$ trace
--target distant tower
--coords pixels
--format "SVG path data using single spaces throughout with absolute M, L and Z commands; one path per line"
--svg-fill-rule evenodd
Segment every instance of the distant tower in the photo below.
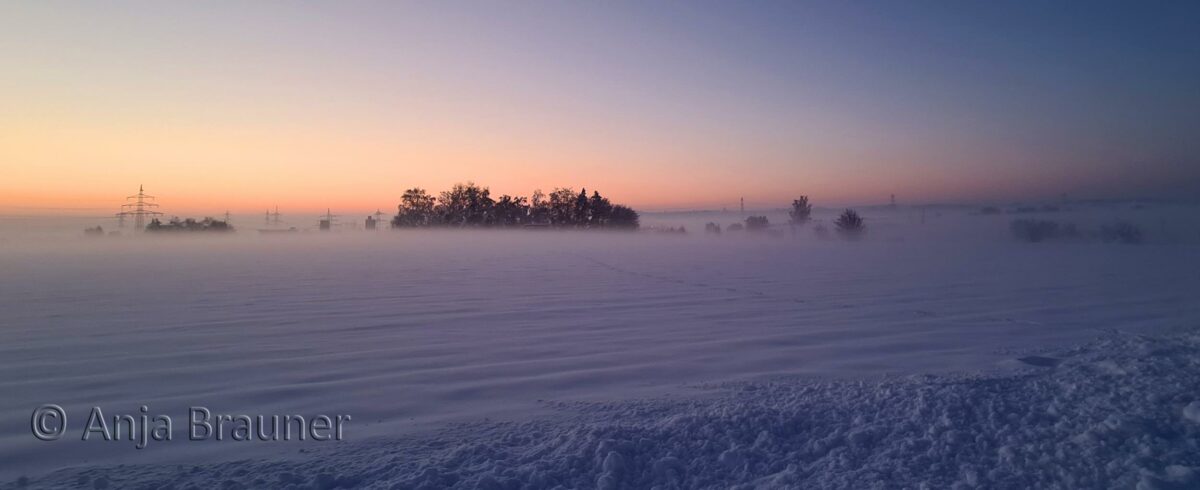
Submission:
M 265 224 L 269 227 L 278 226 L 281 222 L 280 218 L 281 216 L 278 206 L 276 206 L 273 213 L 269 208 L 266 212 L 265 217 Z
M 740 198 L 740 210 L 742 215 L 745 215 L 745 208 L 744 201 L 744 197 Z
M 319 229 L 322 231 L 329 231 L 331 230 L 336 216 L 331 214 L 331 210 L 327 207 L 327 213 L 323 218 L 319 220 Z
M 227 210 L 224 214 L 224 220 L 226 224 L 231 224 L 231 213 Z
M 377 224 L 381 222 L 382 218 L 386 215 L 381 210 L 377 208 L 377 211 L 373 214 L 375 223 L 376 223 L 376 226 L 372 226 L 371 229 L 377 229 Z
M 365 220 L 365 229 L 370 230 L 375 230 L 377 221 L 372 215 L 368 215 Z
M 890 197 L 890 207 L 894 208 L 897 206 L 895 194 L 891 194 Z
M 156 197 L 144 194 L 144 186 L 140 185 L 137 195 L 127 196 L 126 200 L 132 200 L 133 202 L 123 204 L 121 210 L 117 215 L 119 219 L 119 225 L 123 227 L 126 216 L 132 216 L 134 219 L 136 231 L 144 231 L 146 218 L 148 216 L 152 217 L 162 215 L 162 213 L 155 210 L 159 205 L 152 202 Z

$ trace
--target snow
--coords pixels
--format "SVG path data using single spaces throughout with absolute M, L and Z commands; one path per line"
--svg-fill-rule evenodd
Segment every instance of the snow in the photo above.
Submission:
M 1057 354 L 1064 362 L 1053 368 L 992 374 L 890 377 L 869 382 L 784 380 L 730 383 L 711 387 L 721 394 L 711 398 L 553 404 L 563 416 L 530 421 L 455 425 L 433 435 L 374 441 L 317 453 L 298 461 L 241 461 L 200 465 L 147 465 L 73 469 L 56 473 L 34 483 L 51 486 L 104 481 L 114 486 L 208 486 L 217 481 L 229 489 L 293 485 L 298 488 L 649 488 L 978 488 L 1193 488 L 1200 483 L 1200 426 L 1176 415 L 1182 406 L 1194 406 L 1200 389 L 1200 334 L 1192 332 L 1151 336 L 1116 334 Z M 1096 362 L 1113 362 L 1129 374 L 1116 377 L 1096 368 Z M 1163 356 L 1141 356 L 1146 349 L 1171 353 Z
M 820 241 L 807 234 L 705 236 L 689 223 L 690 236 L 533 232 L 352 232 L 282 236 L 68 239 L 5 235 L 0 253 L 0 393 L 0 476 L 14 487 L 22 476 L 30 486 L 243 486 L 461 488 L 660 488 L 1095 487 L 1184 488 L 1197 485 L 1198 386 L 1200 259 L 1192 222 L 1139 246 L 1087 242 L 1026 244 L 1007 239 L 1007 217 L 930 214 L 922 226 L 909 214 L 865 213 L 872 231 L 863 242 Z M 176 419 L 177 432 L 193 404 L 232 414 L 351 414 L 347 441 L 270 443 L 162 442 L 137 451 L 131 443 L 34 440 L 29 430 L 30 411 L 45 403 L 61 404 L 77 426 L 92 405 L 113 413 L 135 413 L 142 404 Z M 647 216 L 671 225 L 671 216 Z

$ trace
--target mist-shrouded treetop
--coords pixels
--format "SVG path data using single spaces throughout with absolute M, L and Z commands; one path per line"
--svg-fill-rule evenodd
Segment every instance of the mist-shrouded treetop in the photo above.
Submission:
M 793 201 L 792 208 L 789 212 L 789 220 L 792 225 L 803 225 L 811 220 L 812 205 L 810 204 L 808 196 L 804 195 Z
M 865 233 L 866 229 L 865 221 L 854 209 L 846 209 L 838 218 L 835 222 L 836 230 L 842 237 L 853 240 L 860 238 Z
M 557 188 L 548 195 L 536 189 L 531 197 L 503 195 L 493 199 L 489 188 L 469 183 L 458 184 L 434 197 L 421 188 L 408 189 L 403 195 L 392 223 L 392 228 L 445 227 L 500 227 L 539 226 L 559 228 L 602 229 L 638 229 L 639 217 L 636 211 L 626 206 L 612 203 L 595 190 L 589 197 L 586 188 L 577 193 L 572 188 Z
M 750 216 L 745 219 L 745 229 L 749 231 L 758 231 L 767 229 L 769 226 L 769 219 L 765 216 Z

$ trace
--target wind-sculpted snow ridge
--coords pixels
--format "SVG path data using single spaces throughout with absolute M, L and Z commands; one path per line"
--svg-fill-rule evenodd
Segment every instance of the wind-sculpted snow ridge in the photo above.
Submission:
M 254 488 L 605 488 L 1200 488 L 1200 333 L 1190 331 L 1157 337 L 1113 335 L 1083 347 L 1046 356 L 1012 361 L 1024 369 L 986 375 L 922 376 L 853 382 L 783 381 L 722 385 L 716 397 L 595 404 L 562 404 L 568 416 L 521 423 L 472 424 L 448 428 L 438 436 L 358 444 L 294 461 L 236 462 L 202 466 L 132 466 L 69 469 L 26 483 L 30 486 Z

